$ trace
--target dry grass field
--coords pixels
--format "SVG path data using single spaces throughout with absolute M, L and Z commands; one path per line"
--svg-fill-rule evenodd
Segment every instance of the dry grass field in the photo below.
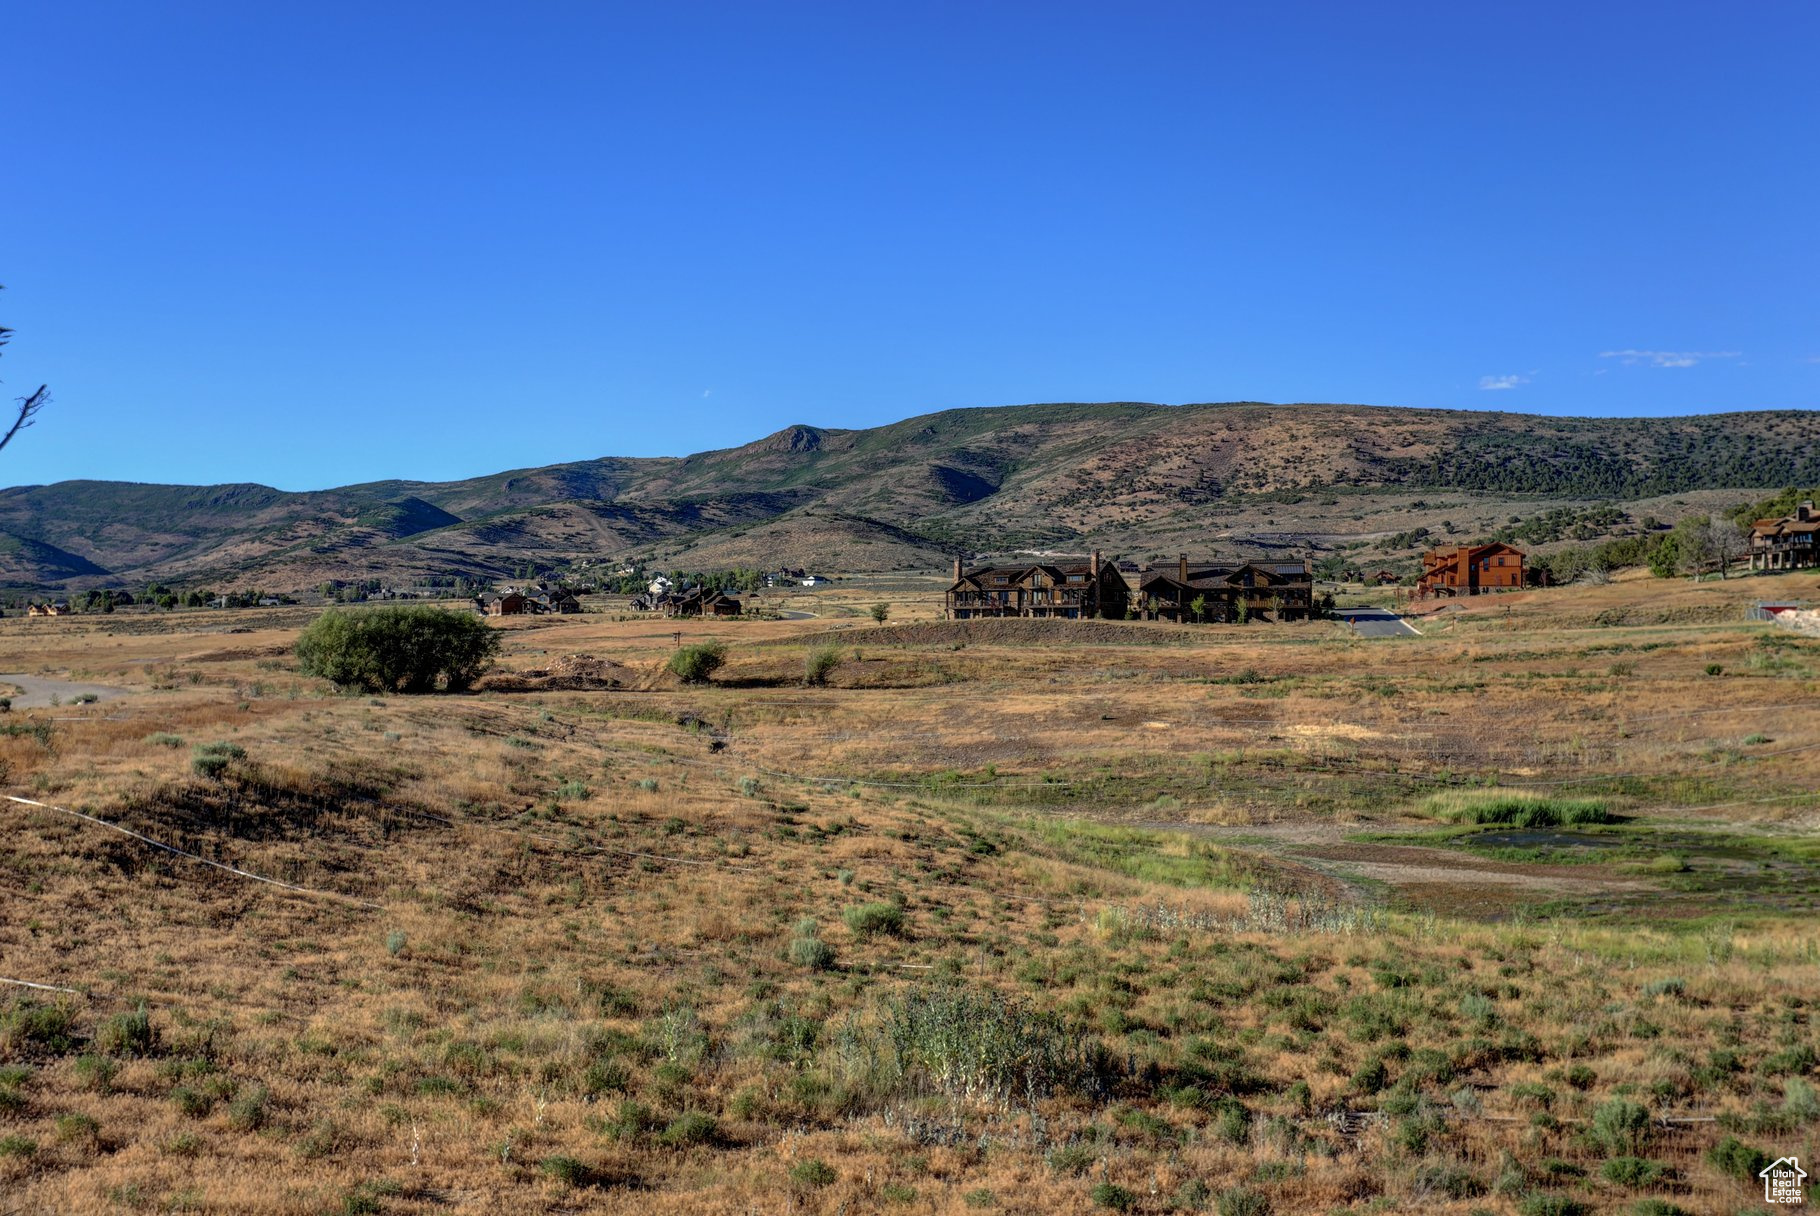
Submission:
M 1819 641 L 1743 619 L 1755 598 L 1815 597 L 1811 576 L 1692 584 L 1643 580 L 1493 598 L 1424 617 L 1421 638 L 1361 640 L 1336 623 L 1248 628 L 936 622 L 939 580 L 855 580 L 774 601 L 803 619 L 677 622 L 624 619 L 607 603 L 580 617 L 510 620 L 500 669 L 467 696 L 346 696 L 299 673 L 289 647 L 312 613 L 299 609 L 0 621 L 0 671 L 121 691 L 0 714 L 0 777 L 16 800 L 0 808 L 0 1213 L 1030 1213 L 1145 1212 L 1731 1213 L 1759 1209 L 1758 1163 L 1820 1148 Z M 726 642 L 729 660 L 707 686 L 683 686 L 663 669 L 677 632 Z M 840 656 L 825 686 L 805 685 L 805 656 L 833 644 Z

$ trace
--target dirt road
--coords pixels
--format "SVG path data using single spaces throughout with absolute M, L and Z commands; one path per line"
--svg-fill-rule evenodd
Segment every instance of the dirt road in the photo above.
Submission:
M 98 701 L 116 700 L 129 694 L 127 690 L 110 686 L 53 679 L 33 675 L 0 673 L 0 685 L 14 685 L 21 690 L 11 698 L 13 709 L 22 709 L 48 707 L 57 704 L 70 705 L 77 697 L 92 696 Z

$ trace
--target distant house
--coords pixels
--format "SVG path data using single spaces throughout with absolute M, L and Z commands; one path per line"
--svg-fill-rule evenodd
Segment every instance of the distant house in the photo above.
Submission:
M 945 598 L 948 618 L 958 620 L 998 617 L 1047 617 L 1081 619 L 1097 617 L 1124 618 L 1129 604 L 1130 587 L 1114 563 L 1103 562 L 1097 549 L 1086 560 L 983 567 L 966 570 L 959 558 L 955 559 L 952 582 Z
M 676 617 L 709 616 L 735 616 L 741 614 L 742 606 L 738 599 L 718 591 L 695 587 L 669 598 L 662 608 L 666 615 Z
M 566 615 L 580 613 L 584 610 L 579 600 L 574 594 L 560 589 L 551 593 L 547 601 L 547 610 L 553 613 Z
M 1293 561 L 1265 560 L 1239 562 L 1191 562 L 1184 553 L 1174 564 L 1143 570 L 1138 588 L 1138 614 L 1142 619 L 1187 622 L 1222 622 L 1308 620 L 1314 613 L 1312 565 L 1308 559 Z
M 1428 551 L 1421 556 L 1423 572 L 1417 583 L 1417 595 L 1475 595 L 1496 591 L 1520 589 L 1525 585 L 1524 553 L 1504 542 L 1475 546 L 1462 545 L 1451 549 Z
M 47 616 L 52 615 L 49 605 L 33 602 L 28 604 L 27 609 L 27 615 L 31 617 Z
M 666 595 L 672 590 L 673 584 L 666 576 L 658 574 L 648 583 L 647 592 L 654 597 Z
M 66 600 L 55 600 L 48 605 L 46 615 L 55 616 L 70 615 L 73 611 L 71 604 Z
M 503 593 L 482 596 L 480 602 L 484 615 L 493 616 L 523 615 L 528 612 L 528 601 L 526 596 L 514 589 Z
M 1755 520 L 1751 527 L 1749 553 L 1752 570 L 1782 570 L 1811 567 L 1820 564 L 1820 543 L 1816 543 L 1816 532 L 1820 530 L 1820 514 L 1816 514 L 1813 501 L 1804 501 L 1798 505 L 1794 514 L 1780 518 Z
M 801 586 L 811 588 L 828 584 L 831 580 L 810 574 L 805 574 L 798 581 Z

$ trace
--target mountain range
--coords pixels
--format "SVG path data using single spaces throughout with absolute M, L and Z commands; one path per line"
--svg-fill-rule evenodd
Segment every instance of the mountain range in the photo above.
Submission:
M 181 486 L 80 480 L 0 490 L 0 584 L 17 587 L 170 584 L 300 589 L 330 578 L 506 577 L 523 567 L 634 559 L 689 569 L 791 565 L 836 570 L 935 569 L 959 552 L 1104 550 L 1129 555 L 1328 549 L 1426 527 L 1432 535 L 1467 534 L 1563 504 L 1619 503 L 1664 514 L 1788 485 L 1820 483 L 1820 413 L 1788 410 L 1656 418 L 1596 419 L 1350 405 L 1091 403 L 952 409 L 866 430 L 796 425 L 742 446 L 679 457 L 590 459 L 448 482 L 384 481 L 295 493 L 255 484 Z

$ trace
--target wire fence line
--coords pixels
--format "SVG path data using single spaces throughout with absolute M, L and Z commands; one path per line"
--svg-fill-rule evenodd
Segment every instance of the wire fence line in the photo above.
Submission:
M 88 996 L 83 990 L 36 982 L 4 977 L 0 977 L 0 984 L 7 984 L 37 990 L 77 995 Z
M 121 825 L 80 811 L 14 795 L 6 795 L 7 801 L 65 814 L 111 830 L 168 853 L 247 879 L 296 893 L 335 899 L 368 909 L 383 910 L 385 905 L 331 890 L 307 887 L 258 874 L 184 850 Z

